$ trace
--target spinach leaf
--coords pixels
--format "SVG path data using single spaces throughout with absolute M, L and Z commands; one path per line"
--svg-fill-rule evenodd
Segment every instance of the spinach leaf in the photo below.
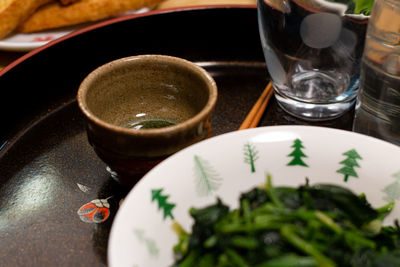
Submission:
M 319 184 L 311 187 L 309 186 L 303 186 L 298 189 L 302 192 L 307 192 L 311 199 L 314 208 L 323 211 L 331 211 L 339 215 L 347 218 L 358 227 L 377 218 L 379 214 L 364 198 L 360 198 L 349 190 L 339 186 L 331 185 Z
M 186 267 L 197 266 L 209 266 L 226 267 L 230 266 L 283 267 L 303 266 L 344 267 L 383 267 L 400 266 L 400 227 L 397 221 L 394 226 L 382 226 L 382 221 L 393 208 L 393 202 L 374 210 L 364 195 L 359 196 L 344 187 L 326 184 L 309 185 L 308 181 L 298 188 L 286 187 L 273 187 L 268 175 L 266 186 L 262 188 L 255 188 L 239 195 L 239 208 L 231 210 L 219 198 L 215 204 L 200 209 L 192 208 L 190 214 L 194 220 L 191 235 L 178 226 L 173 227 L 178 235 L 178 242 L 174 249 L 176 260 L 174 266 Z

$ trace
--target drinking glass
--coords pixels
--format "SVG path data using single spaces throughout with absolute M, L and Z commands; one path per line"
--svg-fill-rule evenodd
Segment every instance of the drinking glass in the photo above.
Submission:
M 366 134 L 386 140 L 396 144 L 400 145 L 400 0 L 375 0 L 367 32 L 365 48 L 362 63 L 360 90 L 356 106 L 356 110 L 353 128 L 354 131 Z
M 278 103 L 287 112 L 297 117 L 308 120 L 326 120 L 338 117 L 354 106 L 359 85 L 360 67 L 368 19 L 368 9 L 362 9 L 351 0 L 342 0 L 338 2 L 323 0 L 258 0 L 258 17 L 261 42 L 268 70 Z M 354 13 L 365 12 L 367 15 Z

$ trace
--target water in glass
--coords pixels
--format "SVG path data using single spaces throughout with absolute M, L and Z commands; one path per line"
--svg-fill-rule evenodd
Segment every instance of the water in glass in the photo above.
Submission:
M 359 85 L 360 64 L 363 50 L 368 17 L 362 14 L 354 15 L 354 2 L 343 0 L 338 3 L 325 0 L 258 0 L 258 16 L 261 41 L 268 69 L 275 91 L 275 96 L 282 108 L 293 115 L 308 120 L 322 120 L 335 118 L 341 115 L 353 106 Z

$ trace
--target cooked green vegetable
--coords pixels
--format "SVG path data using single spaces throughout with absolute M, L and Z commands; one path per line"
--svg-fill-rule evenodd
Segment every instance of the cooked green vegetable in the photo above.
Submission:
M 354 14 L 359 14 L 370 15 L 372 7 L 373 7 L 374 1 L 375 0 L 352 0 L 356 3 L 355 4 Z
M 377 209 L 372 208 L 364 195 L 358 196 L 348 189 L 334 185 L 319 184 L 311 186 L 307 181 L 305 185 L 295 188 L 272 186 L 270 177 L 268 177 L 266 188 L 256 188 L 240 195 L 240 207 L 232 211 L 218 199 L 216 204 L 200 209 L 191 208 L 190 213 L 194 220 L 191 234 L 184 231 L 179 225 L 174 225 L 180 241 L 174 248 L 176 260 L 174 266 L 186 267 L 191 266 L 213 266 L 224 267 L 231 266 L 272 267 L 317 266 L 330 267 L 334 266 L 391 267 L 400 266 L 400 227 L 397 221 L 394 226 L 382 226 L 382 221 L 393 208 L 393 203 Z
M 345 12 L 348 14 L 359 14 L 370 15 L 374 2 L 374 0 L 327 0 L 330 2 L 342 3 L 347 5 L 348 6 L 348 10 Z

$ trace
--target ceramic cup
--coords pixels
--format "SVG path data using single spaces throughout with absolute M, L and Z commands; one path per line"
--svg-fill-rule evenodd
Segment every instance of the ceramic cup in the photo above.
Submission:
M 108 63 L 96 69 L 87 76 L 80 85 L 77 96 L 79 107 L 86 118 L 86 124 L 88 140 L 96 153 L 107 165 L 114 178 L 123 184 L 133 185 L 149 170 L 161 161 L 172 154 L 188 146 L 211 136 L 210 116 L 215 106 L 217 99 L 217 87 L 215 81 L 204 69 L 189 61 L 174 57 L 162 55 L 140 55 L 118 59 Z

